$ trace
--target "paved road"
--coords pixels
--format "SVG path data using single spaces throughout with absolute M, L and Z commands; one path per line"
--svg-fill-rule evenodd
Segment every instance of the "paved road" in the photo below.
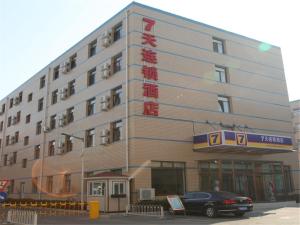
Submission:
M 46 225 L 72 225 L 95 224 L 139 224 L 143 225 L 176 224 L 184 224 L 191 225 L 195 224 L 202 225 L 206 224 L 229 225 L 296 225 L 300 225 L 300 205 L 293 202 L 288 202 L 284 203 L 279 203 L 255 204 L 255 210 L 241 218 L 237 218 L 228 215 L 210 219 L 203 216 L 167 216 L 163 219 L 139 216 L 124 216 L 120 214 L 116 215 L 104 215 L 99 219 L 92 221 L 85 217 L 56 217 L 40 218 L 39 224 Z

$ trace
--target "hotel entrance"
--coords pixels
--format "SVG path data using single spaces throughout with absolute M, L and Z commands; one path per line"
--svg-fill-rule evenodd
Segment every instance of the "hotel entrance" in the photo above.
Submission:
M 281 200 L 287 198 L 288 193 L 293 191 L 292 188 L 292 182 L 288 167 L 281 162 L 243 161 L 233 160 L 218 160 L 199 161 L 199 170 L 200 182 L 199 186 L 201 191 L 227 191 L 251 197 L 254 201 L 272 201 Z

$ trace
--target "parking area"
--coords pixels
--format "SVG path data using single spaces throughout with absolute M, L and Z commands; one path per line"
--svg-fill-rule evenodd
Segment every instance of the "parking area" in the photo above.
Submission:
M 254 205 L 254 211 L 245 215 L 243 218 L 237 218 L 233 216 L 226 215 L 211 219 L 203 216 L 190 215 L 186 216 L 180 215 L 173 216 L 171 215 L 167 215 L 162 219 L 156 217 L 136 216 L 126 216 L 122 213 L 116 214 L 102 214 L 100 218 L 96 220 L 91 220 L 86 216 L 72 216 L 68 215 L 62 216 L 42 216 L 38 218 L 38 225 L 69 225 L 98 224 L 145 224 L 149 225 L 154 224 L 207 224 L 230 225 L 269 225 L 281 225 L 285 224 L 292 225 L 300 225 L 300 206 L 294 202 L 277 202 L 275 203 L 258 203 Z

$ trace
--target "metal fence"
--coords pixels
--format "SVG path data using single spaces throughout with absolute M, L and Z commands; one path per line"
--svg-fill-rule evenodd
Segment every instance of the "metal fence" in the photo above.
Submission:
M 147 216 L 151 216 L 163 218 L 164 216 L 164 210 L 162 206 L 158 205 L 137 205 L 131 204 L 126 207 L 126 215 L 130 215 Z
M 6 217 L 7 211 L 12 209 L 21 210 L 27 210 L 36 212 L 39 216 L 76 216 L 87 215 L 88 212 L 85 210 L 87 207 L 85 202 L 83 206 L 80 202 L 31 202 L 27 203 L 17 202 L 11 202 L 9 203 L 4 203 L 0 204 L 0 221 L 2 220 L 3 222 L 3 217 Z M 84 208 L 83 210 L 81 209 Z
M 15 224 L 26 225 L 37 225 L 37 213 L 34 211 L 23 210 L 19 210 L 13 209 L 14 210 L 9 210 L 7 214 L 7 222 Z

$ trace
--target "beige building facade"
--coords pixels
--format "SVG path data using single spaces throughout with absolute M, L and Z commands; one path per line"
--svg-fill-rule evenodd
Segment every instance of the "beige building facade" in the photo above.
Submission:
M 281 199 L 293 193 L 296 175 L 290 172 L 298 167 L 291 160 L 295 153 L 290 151 L 290 144 L 281 143 L 280 152 L 272 147 L 266 147 L 263 152 L 259 149 L 243 150 L 203 151 L 194 147 L 193 138 L 196 134 L 228 130 L 261 134 L 270 137 L 287 138 L 288 142 L 293 133 L 289 102 L 280 48 L 207 25 L 136 3 L 132 3 L 40 71 L 0 102 L 1 154 L 0 178 L 11 180 L 9 196 L 13 198 L 39 198 L 80 199 L 82 158 L 84 162 L 84 198 L 120 195 L 133 201 L 143 198 L 143 190 L 152 192 L 150 188 L 154 188 L 156 198 L 170 194 L 181 194 L 188 191 L 221 189 L 246 194 L 258 201 Z M 102 172 L 112 172 L 128 179 L 129 185 L 122 178 L 108 185 L 94 181 L 93 177 Z

